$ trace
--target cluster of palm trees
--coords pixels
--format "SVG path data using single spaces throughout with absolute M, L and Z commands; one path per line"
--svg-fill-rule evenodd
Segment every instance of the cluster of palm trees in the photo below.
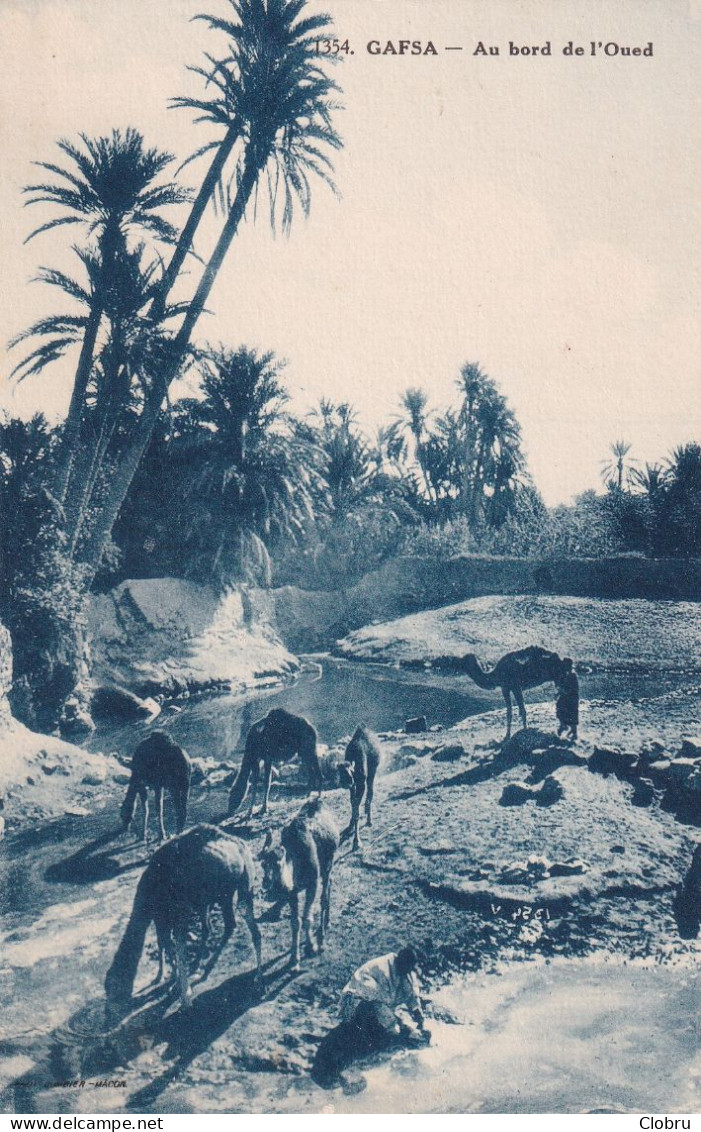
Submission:
M 621 538 L 627 548 L 655 555 L 691 556 L 701 554 L 701 444 L 691 442 L 677 446 L 665 462 L 639 464 L 631 454 L 632 444 L 622 439 L 611 444 L 609 457 L 603 462 L 602 477 L 608 490 L 607 506 L 617 521 Z
M 295 204 L 308 213 L 314 177 L 332 185 L 332 155 L 342 144 L 332 120 L 338 105 L 338 88 L 328 72 L 331 64 L 316 52 L 317 37 L 330 35 L 330 17 L 309 12 L 306 0 L 228 0 L 228 18 L 200 15 L 217 37 L 217 47 L 195 71 L 204 82 L 201 98 L 175 98 L 172 105 L 190 110 L 210 127 L 209 140 L 193 152 L 187 162 L 210 159 L 199 189 L 191 194 L 168 175 L 174 160 L 170 154 L 148 147 L 137 129 L 114 130 L 109 136 L 60 141 L 57 160 L 37 162 L 41 174 L 26 190 L 27 203 L 44 213 L 30 240 L 67 227 L 82 233 L 72 248 L 75 272 L 42 266 L 37 279 L 60 290 L 70 301 L 70 309 L 40 320 L 16 336 L 12 346 L 30 348 L 15 365 L 14 376 L 21 380 L 74 360 L 74 375 L 67 417 L 44 465 L 41 489 L 53 504 L 53 545 L 63 552 L 85 592 L 92 582 L 137 471 L 151 443 L 171 385 L 194 360 L 193 334 L 224 260 L 253 199 L 268 189 L 271 222 L 289 230 Z M 203 258 L 193 253 L 203 216 L 216 210 L 221 226 L 213 251 Z M 196 264 L 199 273 L 193 293 L 183 299 L 186 265 Z M 16 626 L 22 632 L 20 591 L 10 578 Z M 189 202 L 191 208 L 181 225 L 176 219 Z M 45 642 L 51 635 L 52 611 L 46 623 Z M 37 561 L 33 568 L 39 577 L 44 567 Z
M 457 407 L 444 414 L 428 413 L 426 394 L 409 389 L 402 400 L 402 412 L 373 439 L 364 433 L 351 405 L 324 400 L 303 419 L 290 413 L 282 380 L 285 365 L 269 353 L 218 346 L 193 351 L 192 369 L 200 375 L 197 396 L 179 401 L 161 418 L 113 532 L 123 559 L 104 581 L 126 576 L 181 574 L 221 584 L 244 578 L 267 584 L 273 576 L 313 587 L 333 587 L 372 568 L 394 551 L 421 522 L 438 526 L 457 513 L 474 528 L 499 525 L 515 506 L 521 484 L 526 481 L 517 423 L 493 382 L 475 366 L 465 366 L 459 385 L 463 395 Z M 465 373 L 474 376 L 467 395 L 464 391 Z
M 331 152 L 342 144 L 332 122 L 337 87 L 314 48 L 317 36 L 328 33 L 329 17 L 306 13 L 306 0 L 228 0 L 232 18 L 199 17 L 224 38 L 219 56 L 207 55 L 205 66 L 194 68 L 204 81 L 203 98 L 174 98 L 174 105 L 195 110 L 218 134 L 189 158 L 212 157 L 198 192 L 193 195 L 165 176 L 173 156 L 146 146 L 138 130 L 115 131 L 108 137 L 59 142 L 63 163 L 38 162 L 46 177 L 26 189 L 28 204 L 57 207 L 60 211 L 35 229 L 30 238 L 64 225 L 81 225 L 87 237 L 73 249 L 81 272 L 77 278 L 52 268 L 41 268 L 39 279 L 61 289 L 79 309 L 42 319 L 16 337 L 14 346 L 31 341 L 34 348 L 19 361 L 14 372 L 19 379 L 41 372 L 69 353 L 78 354 L 71 398 L 49 487 L 65 512 L 65 532 L 71 556 L 82 563 L 87 577 L 94 573 L 138 467 L 148 447 L 171 384 L 192 361 L 192 334 L 254 193 L 261 184 L 268 188 L 272 220 L 289 229 L 296 200 L 306 213 L 310 207 L 312 175 L 331 183 Z M 204 215 L 216 203 L 224 214 L 219 236 L 189 300 L 171 301 Z M 163 213 L 191 201 L 186 223 L 179 230 Z

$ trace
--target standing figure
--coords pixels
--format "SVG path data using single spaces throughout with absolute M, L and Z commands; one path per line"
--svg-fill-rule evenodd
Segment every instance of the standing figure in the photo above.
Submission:
M 556 684 L 558 691 L 556 703 L 556 711 L 558 722 L 558 737 L 562 735 L 564 731 L 569 731 L 569 738 L 576 741 L 579 718 L 579 681 L 571 658 L 563 658 L 561 666 L 561 671 Z

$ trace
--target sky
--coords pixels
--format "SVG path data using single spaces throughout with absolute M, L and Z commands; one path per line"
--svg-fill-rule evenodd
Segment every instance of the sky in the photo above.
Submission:
M 555 504 L 598 484 L 610 443 L 625 438 L 640 461 L 661 461 L 677 444 L 700 438 L 699 219 L 701 6 L 693 0 L 331 0 L 311 7 L 332 13 L 338 36 L 354 50 L 334 71 L 345 107 L 335 119 L 345 145 L 335 162 L 339 199 L 319 182 L 309 218 L 298 215 L 290 237 L 272 236 L 265 207 L 250 215 L 233 244 L 197 330 L 197 340 L 269 349 L 288 361 L 285 373 L 293 409 L 305 413 L 322 397 L 351 401 L 369 432 L 399 415 L 401 394 L 409 385 L 425 387 L 435 411 L 456 402 L 460 367 L 475 361 L 498 383 L 521 423 L 529 468 L 547 503 Z M 0 343 L 65 302 L 53 289 L 30 281 L 40 265 L 70 267 L 69 245 L 78 229 L 59 229 L 22 244 L 41 214 L 24 208 L 21 189 L 35 178 L 32 161 L 57 159 L 56 139 L 102 134 L 131 125 L 182 161 L 211 136 L 185 112 L 168 109 L 169 96 L 201 91 L 186 67 L 223 48 L 222 38 L 190 18 L 201 10 L 227 14 L 227 0 L 0 0 L 1 246 L 5 297 L 0 309 Z M 0 372 L 0 408 L 23 417 L 40 410 L 55 420 L 66 410 L 72 366 L 63 364 L 19 385 L 10 379 L 12 353 Z M 367 42 L 432 41 L 438 55 L 370 55 Z M 590 54 L 590 42 L 630 47 L 653 45 L 652 56 Z M 196 244 L 201 255 L 212 248 L 220 218 L 210 216 Z M 550 47 L 550 55 L 512 55 L 510 45 Z M 181 178 L 194 187 L 205 171 L 202 161 L 187 167 Z M 478 43 L 499 48 L 499 56 L 475 54 Z M 583 56 L 562 54 L 568 43 L 586 48 Z

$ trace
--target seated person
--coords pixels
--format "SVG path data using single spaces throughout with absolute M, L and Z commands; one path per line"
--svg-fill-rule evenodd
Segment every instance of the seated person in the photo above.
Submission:
M 357 969 L 342 991 L 341 1010 L 343 1021 L 357 1026 L 363 1033 L 369 1047 L 386 1045 L 399 1038 L 419 1043 L 427 1039 L 416 974 L 418 958 L 413 948 L 405 947 L 400 950 L 369 961 Z

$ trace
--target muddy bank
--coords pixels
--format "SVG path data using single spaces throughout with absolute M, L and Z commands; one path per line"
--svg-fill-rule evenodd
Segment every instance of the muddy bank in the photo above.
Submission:
M 115 807 L 50 846 L 52 865 L 37 861 L 52 902 L 42 905 L 40 878 L 31 903 L 5 914 L 0 983 L 11 1007 L 0 1021 L 0 1037 L 11 1055 L 2 1102 L 5 1111 L 194 1111 L 383 1111 L 383 1095 L 405 1112 L 452 1104 L 460 1111 L 543 1111 L 580 1111 L 612 1099 L 635 1110 L 641 1102 L 679 1113 L 687 1106 L 681 1072 L 666 1074 L 667 1093 L 635 1092 L 630 1064 L 606 1057 L 584 1066 L 577 1034 L 600 1035 L 605 1051 L 625 1032 L 638 1040 L 642 1011 L 628 1027 L 592 1007 L 615 988 L 595 990 L 586 972 L 563 977 L 551 993 L 570 1010 L 550 1019 L 563 1041 L 529 1091 L 505 1097 L 503 1068 L 510 1042 L 522 1023 L 541 1027 L 546 992 L 539 969 L 522 962 L 613 958 L 660 968 L 650 983 L 651 1002 L 682 1002 L 673 973 L 698 953 L 698 941 L 681 939 L 674 918 L 674 897 L 699 832 L 665 809 L 659 792 L 645 809 L 635 805 L 633 783 L 590 771 L 586 762 L 598 745 L 634 751 L 656 740 L 672 754 L 699 707 L 699 695 L 686 691 L 636 704 L 583 703 L 582 741 L 572 749 L 578 760 L 548 769 L 563 791 L 551 805 L 503 806 L 504 788 L 533 774 L 533 750 L 505 765 L 493 743 L 504 732 L 502 709 L 442 731 L 411 737 L 389 733 L 382 738 L 383 761 L 376 787 L 375 822 L 355 855 L 344 846 L 336 863 L 330 933 L 324 955 L 306 960 L 298 977 L 286 970 L 290 939 L 288 920 L 261 919 L 267 990 L 261 999 L 252 982 L 253 950 L 242 924 L 208 980 L 196 988 L 192 1013 L 183 1018 L 172 999 L 145 991 L 155 972 L 155 947 L 149 941 L 137 982 L 142 1012 L 105 1043 L 103 980 L 128 917 L 137 880 L 148 856 L 134 840 L 114 838 Z M 356 966 L 409 940 L 424 951 L 427 986 L 440 1004 L 447 993 L 461 1024 L 444 1028 L 437 1010 L 437 1046 L 424 1053 L 386 1058 L 367 1074 L 367 1089 L 356 1097 L 316 1087 L 308 1073 L 319 1039 L 336 1023 L 339 991 Z M 268 827 L 278 827 L 300 804 L 287 777 L 274 786 L 271 815 L 239 826 L 257 852 Z M 658 1010 L 645 1055 L 651 1061 L 680 1049 L 679 1027 L 689 1021 L 671 1007 Z M 210 819 L 225 808 L 226 786 L 202 783 L 193 790 L 191 821 Z M 59 1073 L 66 1079 L 117 1077 L 127 1083 L 117 1091 L 57 1091 L 51 1084 Z M 538 730 L 540 748 L 552 744 L 553 704 L 529 706 L 529 723 Z M 416 1068 L 427 1094 L 396 1092 L 398 1079 Z M 348 821 L 348 795 L 332 790 L 325 795 L 341 825 Z M 444 1103 L 437 1085 L 446 1071 L 466 1088 Z M 619 999 L 624 1005 L 645 987 L 623 981 Z M 16 856 L 27 891 L 31 851 Z M 469 1002 L 454 989 L 466 974 L 480 977 L 468 982 Z M 492 989 L 508 978 L 513 991 L 502 998 Z M 2 885 L 11 893 L 12 875 Z
M 593 600 L 588 598 L 525 595 L 482 597 L 364 627 L 336 643 L 334 653 L 345 658 L 391 664 L 423 661 L 441 655 L 462 655 L 471 651 L 490 664 L 507 652 L 536 644 L 574 658 L 577 662 L 598 669 L 676 673 L 685 678 L 701 675 L 701 624 L 696 603 L 634 600 Z
M 0 839 L 6 821 L 9 831 L 19 822 L 35 821 L 68 813 L 85 813 L 100 800 L 102 787 L 110 790 L 123 774 L 123 769 L 115 759 L 88 752 L 56 737 L 35 733 L 12 717 L 8 700 L 12 679 L 12 653 L 9 632 L 0 624 L 0 799 L 4 800 L 3 818 L 0 822 Z

